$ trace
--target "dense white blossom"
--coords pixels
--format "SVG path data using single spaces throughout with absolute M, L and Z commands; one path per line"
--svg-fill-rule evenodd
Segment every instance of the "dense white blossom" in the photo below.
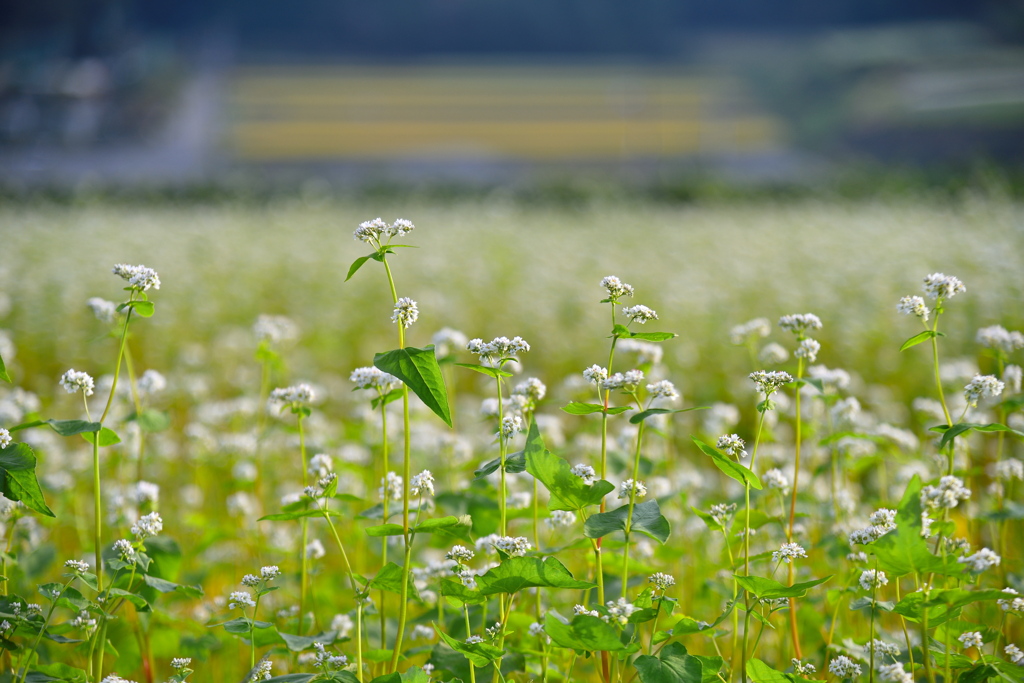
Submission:
M 72 368 L 66 371 L 62 376 L 59 383 L 64 388 L 67 393 L 75 393 L 80 390 L 87 396 L 93 396 L 95 385 L 94 379 L 86 373 L 81 371 L 77 371 Z
M 617 276 L 612 275 L 602 278 L 600 285 L 606 290 L 608 296 L 613 302 L 625 296 L 632 297 L 634 294 L 634 289 L 631 285 L 624 283 Z
M 623 307 L 622 312 L 631 322 L 635 322 L 639 324 L 644 324 L 648 321 L 658 319 L 657 313 L 652 309 L 644 305 L 639 304 L 631 307 Z
M 964 397 L 970 407 L 976 407 L 981 399 L 999 396 L 1003 391 L 1004 387 L 1004 383 L 992 375 L 975 375 L 964 390 Z
M 927 322 L 931 312 L 922 297 L 914 295 L 915 296 L 903 296 L 899 301 L 897 305 L 898 312 L 908 315 L 913 315 L 922 319 L 922 321 Z
M 741 345 L 746 343 L 759 337 L 767 337 L 771 332 L 771 322 L 766 318 L 756 318 L 739 325 L 734 326 L 730 331 L 730 339 L 733 345 Z
M 418 318 L 418 311 L 417 302 L 408 297 L 401 297 L 394 305 L 392 317 L 391 318 L 392 322 L 402 325 L 403 328 L 409 328 Z
M 157 273 L 154 269 L 141 265 L 116 264 L 113 268 L 112 272 L 128 282 L 128 287 L 138 291 L 145 291 L 151 288 L 159 290 L 161 283 Z
M 958 293 L 966 292 L 966 288 L 960 280 L 953 276 L 948 276 L 942 273 L 935 273 L 927 275 L 924 279 L 924 290 L 928 297 L 934 299 L 946 299 L 951 298 Z
M 778 323 L 781 329 L 792 332 L 799 335 L 811 329 L 821 329 L 823 325 L 820 319 L 816 314 L 809 313 L 799 314 L 785 315 L 781 317 Z

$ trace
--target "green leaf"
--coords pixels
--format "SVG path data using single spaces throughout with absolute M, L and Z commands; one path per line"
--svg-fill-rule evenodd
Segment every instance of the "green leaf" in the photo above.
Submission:
M 655 499 L 641 503 L 637 503 L 634 507 L 630 527 L 630 531 L 638 531 L 662 543 L 666 541 L 670 533 L 670 526 L 668 520 L 661 514 L 659 504 Z M 625 531 L 625 522 L 629 513 L 627 504 L 615 510 L 591 515 L 584 524 L 584 533 L 589 538 L 600 538 L 614 531 L 620 530 Z
M 109 588 L 108 591 L 110 595 L 122 598 L 133 605 L 138 612 L 150 612 L 151 608 L 148 602 L 141 596 L 123 589 L 117 588 Z
M 525 471 L 526 467 L 525 457 L 523 451 L 519 451 L 514 453 L 506 455 L 505 466 L 506 473 L 519 473 Z M 474 471 L 474 478 L 477 480 L 482 479 L 497 471 L 500 467 L 500 457 L 495 459 L 488 461 Z
M 374 366 L 399 378 L 436 414 L 451 428 L 452 419 L 443 377 L 435 356 L 433 344 L 421 349 L 412 347 L 376 354 L 374 358 Z
M 449 516 L 428 519 L 421 522 L 412 528 L 412 531 L 416 533 L 431 533 L 441 531 L 450 530 L 455 527 L 463 527 L 468 528 L 472 526 L 470 518 L 467 514 L 461 517 Z
M 628 406 L 610 407 L 606 412 L 603 405 L 599 404 L 583 403 L 574 401 L 561 408 L 565 412 L 574 415 L 583 415 L 607 412 L 608 415 L 616 415 L 634 409 Z
M 155 308 L 154 303 L 149 301 L 134 301 L 131 305 L 134 310 L 139 316 L 148 318 L 153 316 Z
M 654 415 L 661 414 L 672 414 L 706 409 L 706 407 L 695 407 L 691 408 L 670 410 L 672 409 L 653 408 L 647 409 L 635 415 L 631 416 L 629 422 L 632 424 L 638 424 L 641 422 Z
M 25 679 L 26 683 L 46 683 L 49 681 L 61 681 L 65 683 L 87 683 L 89 676 L 87 672 L 81 669 L 76 668 L 66 664 L 57 662 L 48 664 L 37 664 L 33 667 L 33 671 L 29 671 Z
M 327 631 L 311 636 L 304 636 L 279 632 L 279 634 L 289 649 L 295 652 L 300 652 L 311 647 L 316 642 L 320 642 L 326 645 L 333 643 L 335 638 L 335 632 L 331 631 Z
M 744 485 L 748 484 L 753 488 L 761 491 L 762 485 L 758 477 L 749 469 L 735 462 L 719 450 L 705 443 L 696 437 L 690 437 L 700 450 L 711 457 L 715 465 L 726 475 Z
M 351 264 L 346 277 L 345 282 L 351 279 L 360 268 L 369 260 L 378 255 L 376 253 L 358 258 Z
M 545 485 L 550 494 L 548 510 L 578 511 L 588 506 L 599 504 L 603 498 L 616 487 L 603 479 L 587 486 L 583 479 L 571 473 L 571 467 L 567 461 L 547 451 L 535 421 L 530 427 L 524 452 L 527 471 Z
M 798 598 L 806 595 L 807 589 L 821 584 L 829 580 L 832 576 L 828 576 L 821 579 L 816 579 L 806 582 L 796 583 L 791 586 L 786 586 L 772 579 L 754 576 L 744 576 L 734 575 L 734 577 L 743 588 L 760 599 L 774 599 L 792 597 Z
M 202 587 L 197 585 L 195 586 L 182 585 L 155 576 L 143 575 L 144 584 L 162 593 L 166 593 L 175 592 L 191 598 L 198 598 L 204 595 Z
M 36 457 L 29 445 L 22 443 L 13 443 L 0 451 L 0 492 L 10 500 L 22 502 L 25 506 L 45 516 L 56 517 L 46 504 L 41 489 L 36 478 Z
M 444 577 L 441 581 L 441 595 L 447 598 L 455 607 L 460 608 L 464 605 L 471 605 L 480 604 L 486 601 L 484 597 L 480 595 L 480 590 L 470 589 L 463 585 L 460 581 Z
M 285 674 L 265 679 L 263 683 L 307 683 L 313 679 L 317 674 L 305 673 L 295 673 L 293 674 Z M 349 679 L 341 679 L 346 681 Z
M 394 523 L 386 523 L 365 528 L 366 535 L 373 537 L 396 536 L 404 535 L 404 528 L 402 525 Z
M 678 643 L 672 643 L 664 647 L 657 657 L 646 655 L 642 655 L 635 660 L 635 665 L 642 683 L 703 683 L 703 667 L 701 662 L 694 657 L 688 655 L 684 646 Z
M 368 587 L 393 593 L 397 595 L 401 595 L 402 587 L 402 580 L 405 573 L 402 568 L 393 562 L 389 561 L 377 574 L 374 578 L 370 580 Z M 412 572 L 407 575 L 408 585 L 408 595 L 413 599 L 419 599 L 419 594 L 413 582 Z
M 759 659 L 753 658 L 747 662 L 746 672 L 754 683 L 791 683 L 792 678 L 772 668 Z
M 102 426 L 99 422 L 90 422 L 82 420 L 64 420 L 60 421 L 51 419 L 43 421 L 35 421 L 18 425 L 9 429 L 10 432 L 47 425 L 51 427 L 56 433 L 62 436 L 70 436 L 86 432 L 96 432 L 100 430 Z
M 497 379 L 497 378 L 512 377 L 513 373 L 496 368 L 477 364 L 459 363 L 454 363 L 454 365 L 472 370 L 491 377 Z
M 171 424 L 170 418 L 166 413 L 152 409 L 148 409 L 134 417 L 142 431 L 153 433 L 163 431 L 169 428 Z
M 92 444 L 94 439 L 98 436 L 99 442 L 99 447 L 104 447 L 121 443 L 120 437 L 112 430 L 106 427 L 102 427 L 98 432 L 85 432 L 81 433 L 82 438 L 88 443 Z
M 920 492 L 923 483 L 916 474 L 908 484 L 903 497 L 897 509 L 896 529 L 892 531 L 865 547 L 865 551 L 874 555 L 878 560 L 879 568 L 894 576 L 899 577 L 915 572 L 962 576 L 963 566 L 957 563 L 951 557 L 947 563 L 930 552 L 926 539 L 922 538 Z
M 314 517 L 323 517 L 325 513 L 322 509 L 316 508 L 304 510 L 295 510 L 287 512 L 275 513 L 261 517 L 256 521 L 288 521 L 296 519 Z M 328 510 L 327 513 L 332 516 L 342 516 L 339 511 Z
M 589 615 L 576 615 L 568 624 L 562 621 L 550 610 L 545 617 L 545 633 L 551 638 L 553 643 L 561 647 L 571 648 L 578 651 L 590 652 L 595 651 L 621 651 L 628 648 L 621 642 L 617 630 L 600 618 Z
M 950 427 L 943 425 L 933 428 L 932 431 L 942 431 L 943 435 L 939 444 L 939 451 L 944 448 L 959 435 L 972 431 L 985 432 L 1008 432 L 1020 437 L 1024 438 L 1024 433 L 999 423 L 980 424 L 976 423 L 959 423 Z
M 673 333 L 661 332 L 632 332 L 625 325 L 617 324 L 613 326 L 612 337 L 635 339 L 652 342 L 661 342 L 679 336 Z
M 709 683 L 722 681 L 718 675 L 724 664 L 724 657 L 716 656 L 689 655 L 693 658 L 702 663 L 702 679 L 703 683 Z
M 6 381 L 8 383 L 13 383 L 11 378 L 8 373 L 2 357 L 0 357 L 0 380 Z
M 941 336 L 945 336 L 944 333 L 938 332 L 931 330 L 926 330 L 916 335 L 915 335 L 904 342 L 900 348 L 901 352 L 926 341 L 934 337 Z
M 545 587 L 579 589 L 593 588 L 595 584 L 585 581 L 575 579 L 565 566 L 554 557 L 549 557 L 543 560 L 535 557 L 510 557 L 498 565 L 476 579 L 480 595 L 485 596 L 502 593 L 513 594 L 525 588 L 534 587 Z
M 438 633 L 443 641 L 454 650 L 462 654 L 476 666 L 481 667 L 486 666 L 492 662 L 501 658 L 505 651 L 492 645 L 485 643 L 476 643 L 468 644 L 457 640 L 438 630 Z
M 976 665 L 972 668 L 960 674 L 957 680 L 960 683 L 980 683 L 989 679 L 1000 675 L 997 669 L 990 665 L 981 663 Z

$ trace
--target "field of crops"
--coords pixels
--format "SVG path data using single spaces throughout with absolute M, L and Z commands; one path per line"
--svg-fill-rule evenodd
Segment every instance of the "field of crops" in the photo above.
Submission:
M 1024 271 L 1024 206 L 982 193 L 946 201 L 740 203 L 689 206 L 597 202 L 578 208 L 528 206 L 498 195 L 478 202 L 378 205 L 313 198 L 185 206 L 94 203 L 0 206 L 0 351 L 9 381 L 0 387 L 0 489 L 7 498 L 0 526 L 0 681 L 147 681 L 586 681 L 665 683 L 844 681 L 1020 681 L 1024 676 L 1023 423 L 1020 367 L 1024 361 Z

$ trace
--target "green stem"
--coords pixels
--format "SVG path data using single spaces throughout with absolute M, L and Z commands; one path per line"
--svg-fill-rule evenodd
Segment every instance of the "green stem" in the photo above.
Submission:
M 631 525 L 633 512 L 635 506 L 637 486 L 639 474 L 639 464 L 645 425 L 645 421 L 641 421 L 638 429 L 636 446 L 632 471 L 632 482 L 624 530 L 625 540 L 623 561 L 621 595 L 624 599 L 627 595 L 628 586 Z
M 744 575 L 749 576 L 750 540 L 750 483 L 745 481 L 745 515 L 744 538 Z M 747 656 L 747 645 L 749 628 L 750 606 L 749 593 L 745 593 L 745 613 L 741 649 L 741 680 L 746 681 L 746 672 L 745 668 Z M 760 414 L 751 457 L 750 469 L 753 473 L 764 421 L 764 417 L 767 410 L 767 404 Z M 770 398 L 770 394 L 766 394 L 765 399 L 766 404 Z
M 387 476 L 389 472 L 389 448 L 387 430 L 387 417 L 386 406 L 381 392 L 382 443 L 383 475 L 381 480 L 384 493 L 382 501 L 383 517 L 385 523 L 389 522 L 389 509 L 390 493 L 387 487 Z M 379 593 L 379 612 L 381 649 L 386 649 L 386 611 L 384 607 L 386 593 L 382 588 Z M 388 537 L 384 536 L 381 540 L 381 568 L 387 565 Z
M 300 549 L 301 555 L 300 584 L 300 598 L 298 620 L 298 632 L 301 636 L 304 631 L 304 623 L 309 567 L 309 558 L 307 549 L 308 541 L 308 518 L 303 517 L 301 521 L 302 540 Z M 300 441 L 300 450 L 302 462 L 302 479 L 304 490 L 308 485 L 308 467 L 303 424 L 303 416 L 301 412 L 297 414 L 298 429 Z
M 59 599 L 71 584 L 77 577 L 73 577 L 62 587 L 59 596 L 52 598 L 44 623 L 37 634 L 33 642 L 32 646 L 26 654 L 24 660 L 24 671 L 22 671 L 15 677 L 15 681 L 20 680 L 24 683 L 27 677 L 29 664 L 33 655 L 37 649 L 56 608 L 56 604 Z

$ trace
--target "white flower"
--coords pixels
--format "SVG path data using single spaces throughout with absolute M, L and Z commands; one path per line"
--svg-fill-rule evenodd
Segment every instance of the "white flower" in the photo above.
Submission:
M 670 587 L 675 585 L 676 582 L 673 576 L 662 572 L 658 572 L 648 577 L 649 582 L 654 584 L 657 589 L 663 591 Z
M 416 640 L 432 640 L 435 635 L 434 629 L 424 624 L 417 624 L 413 629 L 411 633 L 411 639 Z
M 526 537 L 515 537 L 505 536 L 496 538 L 493 542 L 493 546 L 498 549 L 513 557 L 519 556 L 523 556 L 529 551 L 532 546 Z
M 621 597 L 616 600 L 612 601 L 606 603 L 606 607 L 609 613 L 610 617 L 621 625 L 627 624 L 629 616 L 639 609 L 623 597 Z
M 778 551 L 773 551 L 772 556 L 772 560 L 776 562 L 780 561 L 789 564 L 793 559 L 800 558 L 806 558 L 807 556 L 805 549 L 797 543 L 784 543 Z
M 864 650 L 869 656 L 873 649 L 875 653 L 896 658 L 902 653 L 899 646 L 884 641 L 879 639 L 876 639 L 864 644 Z
M 794 354 L 798 358 L 806 358 L 808 362 L 815 362 L 819 351 L 820 351 L 820 343 L 813 339 L 807 338 L 802 340 Z
M 87 300 L 86 304 L 98 320 L 104 323 L 111 324 L 117 320 L 118 314 L 116 303 L 97 297 L 93 297 Z
M 509 416 L 507 415 L 502 418 L 500 434 L 503 438 L 507 440 L 512 438 L 522 431 L 522 418 L 517 415 Z
M 506 503 L 506 507 L 510 509 L 517 510 L 525 509 L 529 507 L 532 500 L 531 492 L 525 491 L 511 493 L 507 498 Z
M 1003 392 L 1004 384 L 993 375 L 987 375 L 983 376 L 979 374 L 974 376 L 970 383 L 964 388 L 964 396 L 967 402 L 970 407 L 976 407 L 980 399 L 999 396 Z
M 644 498 L 647 494 L 647 489 L 643 481 L 638 481 L 634 483 L 634 479 L 627 479 L 620 484 L 618 498 L 630 498 L 632 492 L 635 490 L 635 498 Z
M 668 380 L 662 380 L 652 384 L 648 384 L 646 388 L 649 394 L 654 398 L 660 398 L 673 401 L 679 399 L 679 394 L 672 382 Z
M 70 569 L 74 573 L 82 574 L 88 572 L 90 568 L 89 564 L 87 562 L 76 560 L 67 560 L 64 564 L 65 568 Z
M 147 395 L 152 395 L 165 390 L 167 386 L 167 382 L 164 376 L 156 370 L 147 369 L 138 380 L 137 385 L 140 392 Z
M 461 565 L 467 562 L 473 558 L 475 553 L 471 550 L 461 545 L 454 545 L 451 549 L 445 556 L 447 559 L 455 561 Z
M 531 636 L 539 636 L 544 634 L 544 625 L 538 622 L 533 622 L 528 626 L 528 631 Z
M 613 302 L 620 298 L 625 296 L 632 297 L 634 294 L 634 289 L 631 285 L 624 283 L 616 276 L 611 275 L 603 278 L 600 284 L 606 289 L 608 296 Z
M 414 230 L 415 228 L 414 224 L 407 219 L 399 218 L 387 229 L 387 233 L 391 236 L 403 236 Z
M 230 594 L 229 599 L 229 609 L 233 609 L 237 608 L 241 609 L 245 609 L 245 607 L 254 607 L 257 605 L 248 591 L 235 591 Z
M 129 288 L 139 291 L 145 291 L 151 288 L 156 289 L 160 289 L 160 280 L 156 271 L 143 265 L 116 264 L 113 268 L 112 272 L 128 282 Z
M 253 334 L 259 342 L 265 341 L 273 345 L 294 340 L 298 337 L 298 328 L 292 320 L 286 317 L 262 314 L 258 316 L 257 321 L 253 327 Z
M 379 244 L 382 236 L 388 234 L 389 226 L 379 216 L 378 218 L 360 223 L 354 233 L 354 239 L 369 243 L 375 242 Z
M 170 665 L 172 669 L 179 673 L 190 666 L 192 659 L 187 657 L 185 658 L 172 658 Z
M 761 479 L 764 484 L 770 489 L 778 489 L 784 493 L 789 490 L 789 483 L 783 472 L 776 467 L 765 472 Z
M 862 589 L 868 591 L 874 588 L 880 588 L 888 584 L 888 579 L 884 571 L 869 570 L 865 570 L 861 575 L 859 579 L 859 583 Z
M 761 350 L 758 355 L 759 360 L 764 363 L 770 365 L 777 365 L 785 362 L 789 356 L 789 352 L 781 345 L 775 342 L 772 342 L 765 345 Z
M 389 471 L 386 476 L 381 482 L 381 486 L 378 490 L 378 494 L 382 501 L 386 497 L 392 500 L 402 500 L 404 481 L 402 477 L 393 471 Z
M 635 322 L 639 324 L 644 324 L 648 321 L 658 319 L 657 313 L 646 306 L 640 304 L 630 307 L 623 307 L 622 312 L 631 322 Z
M 563 527 L 568 527 L 574 525 L 576 521 L 576 516 L 575 512 L 560 510 L 550 512 L 549 516 L 546 520 L 547 525 L 552 528 Z
M 928 297 L 934 299 L 942 299 L 951 298 L 958 293 L 965 292 L 966 288 L 960 280 L 953 276 L 947 276 L 942 273 L 935 273 L 927 275 L 924 279 L 924 290 Z
M 434 496 L 434 478 L 432 474 L 429 470 L 425 470 L 415 475 L 410 479 L 410 488 L 409 492 L 411 496 L 421 496 L 425 495 Z
M 514 337 L 511 340 L 503 336 L 494 338 L 491 342 L 484 342 L 479 338 L 472 339 L 467 344 L 467 350 L 488 360 L 499 360 L 511 357 L 530 350 L 530 345 L 522 338 L 518 336 Z
M 730 519 L 738 506 L 734 503 L 730 504 L 715 504 L 710 507 L 710 515 L 714 520 L 717 523 L 724 528 L 727 526 Z
M 350 375 L 350 381 L 354 383 L 357 389 L 377 389 L 386 394 L 396 387 L 400 381 L 394 376 L 384 372 L 374 366 L 356 368 Z
M 740 325 L 734 326 L 730 331 L 730 339 L 733 345 L 742 345 L 759 337 L 767 337 L 771 332 L 771 322 L 766 318 L 756 318 Z
M 101 683 L 135 683 L 116 674 L 110 674 L 102 679 Z
M 120 539 L 114 543 L 114 548 L 118 553 L 121 560 L 129 563 L 134 564 L 136 560 L 134 547 L 130 541 L 126 539 Z
M 449 327 L 444 327 L 433 335 L 432 342 L 435 347 L 435 353 L 438 358 L 443 358 L 452 355 L 455 348 L 464 348 L 468 342 L 468 339 L 464 333 Z
M 1000 351 L 1004 353 L 1008 354 L 1015 350 L 1024 348 L 1024 334 L 1018 331 L 1008 331 L 1000 325 L 995 325 L 979 329 L 976 335 L 976 341 L 982 346 Z
M 971 555 L 966 557 L 961 557 L 957 559 L 958 563 L 967 564 L 970 571 L 974 573 L 980 573 L 992 567 L 1000 565 L 1001 557 L 997 554 L 986 547 Z
M 591 485 L 596 481 L 597 477 L 595 469 L 589 465 L 580 463 L 573 466 L 570 470 L 572 474 L 582 479 L 587 486 Z
M 983 638 L 980 632 L 964 632 L 956 639 L 962 644 L 964 649 L 972 647 L 980 648 L 983 644 Z
M 314 539 L 306 545 L 305 552 L 307 557 L 314 560 L 323 558 L 326 554 L 325 548 L 319 539 Z
M 401 297 L 394 305 L 393 313 L 391 318 L 392 322 L 401 324 L 405 328 L 409 328 L 418 318 L 418 312 L 417 303 L 412 299 L 408 297 Z
M 252 574 L 246 574 L 241 581 L 242 585 L 249 587 L 254 587 L 258 586 L 260 582 L 260 578 Z
M 750 374 L 749 377 L 757 386 L 759 392 L 768 395 L 772 394 L 784 385 L 793 381 L 793 377 L 789 373 L 782 371 L 769 371 L 759 370 Z
M 716 447 L 720 450 L 738 459 L 742 459 L 746 457 L 747 453 L 744 449 L 745 445 L 745 441 L 736 434 L 724 435 L 719 437 L 716 443 Z
M 1024 612 L 1024 598 L 1020 597 L 1018 591 L 1010 587 L 1002 589 L 1002 592 L 1015 597 L 1008 599 L 1000 599 L 996 601 L 1001 610 L 1008 612 Z
M 163 527 L 162 517 L 156 512 L 152 512 L 140 518 L 130 529 L 131 533 L 139 540 L 149 537 L 158 535 L 162 531 Z
M 609 374 L 607 369 L 595 364 L 584 370 L 582 374 L 589 382 L 599 385 L 608 379 Z
M 574 615 L 578 616 L 581 615 L 586 615 L 596 617 L 600 617 L 600 613 L 596 610 L 588 610 L 585 606 L 580 604 L 576 604 L 573 609 Z
M 1002 378 L 1006 389 L 1008 393 L 1015 394 L 1020 393 L 1022 386 L 1022 380 L 1024 380 L 1024 370 L 1018 365 L 1007 365 L 1004 370 Z
M 1024 652 L 1016 644 L 1009 644 L 1004 647 L 1004 652 L 1012 663 L 1019 665 L 1024 665 Z
M 815 665 L 808 663 L 803 663 L 800 659 L 792 658 L 791 662 L 796 673 L 802 676 L 813 674 L 817 672 Z
M 619 339 L 616 347 L 617 351 L 624 353 L 633 353 L 637 354 L 637 360 L 638 364 L 657 364 L 661 362 L 663 355 L 662 347 L 658 344 L 636 339 L 625 338 L 627 339 Z
M 534 377 L 530 377 L 516 385 L 513 390 L 513 395 L 526 396 L 531 402 L 537 402 L 541 400 L 545 397 L 547 389 L 546 385 L 540 380 Z
M 600 388 L 606 390 L 612 390 L 620 388 L 629 393 L 635 392 L 639 386 L 644 380 L 644 373 L 640 370 L 635 369 L 622 373 L 616 373 L 600 383 Z
M 156 506 L 159 500 L 160 486 L 154 483 L 145 481 L 138 481 L 135 487 L 134 496 L 137 503 L 141 505 L 147 505 Z
M 281 572 L 278 566 L 272 565 L 270 566 L 262 566 L 260 572 L 260 576 L 263 581 L 270 581 L 279 576 Z
M 11 444 L 13 440 L 11 436 L 9 431 L 5 428 L 0 428 L 0 448 L 7 448 Z
M 861 675 L 861 667 L 848 657 L 844 655 L 840 655 L 829 662 L 829 672 L 839 678 L 852 678 Z
M 273 402 L 286 403 L 309 404 L 315 400 L 315 393 L 311 386 L 307 384 L 301 384 L 282 388 L 276 388 L 271 392 L 270 399 Z
M 466 644 L 478 644 L 483 642 L 483 637 L 476 635 L 470 635 L 465 641 Z
M 903 668 L 903 664 L 897 663 L 891 663 L 878 666 L 879 677 L 884 681 L 888 681 L 894 683 L 914 683 L 914 676 Z
M 956 507 L 960 501 L 970 499 L 971 491 L 965 487 L 962 480 L 952 475 L 946 475 L 941 478 L 938 487 L 930 485 L 923 487 L 920 495 L 922 507 L 928 510 L 934 510 L 942 508 L 951 509 Z
M 914 315 L 920 318 L 925 322 L 929 321 L 930 312 L 923 298 L 915 295 L 916 296 L 905 296 L 900 299 L 897 305 L 898 312 L 908 315 Z
M 330 630 L 338 632 L 338 638 L 348 638 L 352 630 L 356 625 L 350 616 L 346 614 L 338 614 L 333 617 L 331 624 Z
M 813 378 L 820 380 L 826 389 L 845 389 L 849 386 L 851 379 L 850 374 L 846 371 L 840 368 L 829 368 L 823 365 L 815 365 L 808 368 L 808 375 Z
M 272 662 L 267 659 L 263 659 L 258 663 L 249 680 L 250 683 L 265 680 L 272 678 Z
M 782 316 L 778 323 L 781 329 L 792 332 L 797 334 L 801 334 L 809 329 L 821 329 L 823 325 L 819 317 L 811 313 L 804 314 L 795 314 Z
M 59 383 L 64 388 L 67 393 L 74 393 L 82 389 L 85 396 L 93 396 L 95 384 L 94 380 L 91 376 L 84 372 L 77 371 L 73 369 L 68 369 L 62 376 Z
M 320 478 L 328 476 L 333 470 L 333 460 L 330 455 L 322 453 L 318 453 L 311 458 L 309 463 L 308 470 L 309 474 L 315 477 Z

